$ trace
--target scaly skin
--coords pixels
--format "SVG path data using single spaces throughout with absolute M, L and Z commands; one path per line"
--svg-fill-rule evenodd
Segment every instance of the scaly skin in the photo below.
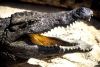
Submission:
M 63 54 L 71 52 L 87 52 L 91 50 L 92 49 L 90 45 L 86 43 L 79 41 L 75 43 L 71 43 L 64 41 L 64 44 L 62 40 L 58 39 L 56 40 L 55 38 L 54 40 L 47 37 L 41 35 L 42 33 L 47 32 L 54 28 L 59 27 L 65 27 L 69 25 L 75 21 L 79 20 L 89 21 L 91 17 L 93 14 L 92 10 L 88 8 L 82 7 L 69 11 L 65 11 L 54 13 L 50 13 L 34 12 L 23 12 L 12 14 L 11 17 L 6 18 L 2 18 L 0 22 L 1 23 L 0 32 L 0 42 L 2 43 L 0 47 L 1 48 L 0 52 L 1 54 L 4 53 L 9 52 L 7 53 L 12 54 L 14 55 L 22 58 L 39 57 L 46 56 L 50 55 L 50 56 Z M 38 34 L 42 36 L 38 36 L 34 37 L 39 40 L 39 39 L 41 40 L 36 42 L 32 41 L 34 40 L 33 35 L 36 35 L 34 34 Z M 45 44 L 43 42 L 45 42 L 46 40 L 43 40 L 40 45 L 40 41 L 42 41 L 42 37 L 43 38 L 49 39 L 48 40 L 49 41 Z M 28 39 L 28 37 L 32 42 L 31 44 Z M 38 38 L 36 37 L 40 37 Z M 29 36 L 26 36 L 27 35 Z M 23 42 L 20 42 L 21 41 Z

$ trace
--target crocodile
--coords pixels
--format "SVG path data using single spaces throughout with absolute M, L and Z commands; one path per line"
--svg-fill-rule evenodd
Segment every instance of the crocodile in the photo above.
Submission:
M 92 14 L 93 16 L 93 11 L 91 9 L 84 7 L 79 7 L 81 8 L 77 8 L 70 11 L 64 11 L 53 13 L 35 12 L 37 11 L 29 12 L 19 12 L 11 15 L 11 17 L 3 18 L 0 19 L 0 43 L 1 41 L 0 50 L 0 55 L 1 57 L 5 55 L 13 58 L 17 56 L 18 57 L 27 59 L 31 57 L 34 57 L 41 58 L 45 56 L 50 56 L 61 55 L 66 53 L 81 52 L 88 52 L 92 50 L 92 49 L 91 45 L 82 41 L 81 40 L 72 42 L 63 39 L 65 38 L 61 37 L 58 35 L 61 33 L 61 36 L 63 35 L 62 32 L 62 30 L 64 34 L 65 29 L 67 29 L 72 24 L 83 21 L 85 22 L 89 22 L 91 18 Z M 59 32 L 58 34 L 58 30 L 60 30 L 61 32 Z M 50 35 L 47 34 L 50 33 Z

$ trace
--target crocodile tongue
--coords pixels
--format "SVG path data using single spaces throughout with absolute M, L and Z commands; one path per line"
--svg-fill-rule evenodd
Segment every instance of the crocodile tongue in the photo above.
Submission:
M 44 46 L 50 46 L 56 44 L 61 43 L 63 42 L 60 42 L 55 39 L 45 36 L 38 34 L 29 34 L 30 39 L 32 43 Z
M 64 46 L 72 46 L 76 45 L 76 43 L 72 43 L 66 42 L 62 40 L 56 38 L 44 36 L 40 34 L 29 34 L 30 39 L 32 43 L 43 46 L 57 46 L 57 45 L 61 46 L 59 45 Z M 66 44 L 71 44 L 69 45 Z

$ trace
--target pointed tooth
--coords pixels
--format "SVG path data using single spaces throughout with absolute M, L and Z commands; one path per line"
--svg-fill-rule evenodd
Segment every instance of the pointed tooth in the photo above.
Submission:
M 70 50 L 73 50 L 73 47 L 71 47 Z
M 82 49 L 83 52 L 88 51 L 86 49 Z
M 73 23 L 73 25 L 77 23 L 73 22 L 72 25 Z
M 71 25 L 72 24 L 69 24 L 69 28 Z
M 52 31 L 47 31 L 46 35 L 47 34 L 48 34 Z
M 42 33 L 44 34 L 48 33 L 46 32 Z
M 63 27 L 60 28 L 63 30 L 65 30 L 65 28 Z
M 55 27 L 54 30 L 56 31 L 58 28 L 59 27 Z
M 56 43 L 55 46 L 58 46 Z
M 88 51 L 89 51 L 89 49 L 85 49 Z
M 43 33 L 45 34 L 48 34 L 49 30 L 48 32 Z
M 67 49 L 63 49 L 63 54 L 66 50 Z
M 88 51 L 93 50 L 88 48 L 86 50 Z
M 56 35 L 58 31 L 59 33 L 59 30 L 57 26 L 55 29 L 54 27 L 54 31 Z
M 48 33 L 51 35 L 55 34 L 53 29 L 50 29 L 52 30 Z
M 66 49 L 69 51 L 69 48 Z
M 59 29 L 62 27 L 58 26 L 58 30 Z
M 68 51 L 69 51 L 73 48 L 69 47 L 65 48 L 67 47 L 63 48 Z
M 50 34 L 51 31 L 49 31 L 43 34 L 43 35 L 47 36 L 51 36 L 51 32 Z
M 75 48 L 77 47 L 73 47 L 73 50 L 77 49 Z
M 67 27 L 67 31 L 69 28 L 69 24 Z
M 55 27 L 54 29 L 55 33 L 59 31 L 60 29 L 60 27 Z
M 68 51 L 70 51 L 70 48 L 67 48 Z
M 79 49 L 84 52 L 86 50 L 83 49 Z
M 47 32 L 46 32 L 42 33 L 40 34 L 43 35 L 47 34 Z
M 74 22 L 72 22 L 72 27 L 74 24 Z
M 72 24 L 71 26 L 72 30 L 74 28 L 74 24 Z
M 80 47 L 76 47 L 77 51 L 79 48 Z
M 74 24 L 70 24 L 70 27 L 74 26 L 72 25 Z
M 77 21 L 74 22 L 77 23 Z
M 73 25 L 77 23 L 73 22 Z

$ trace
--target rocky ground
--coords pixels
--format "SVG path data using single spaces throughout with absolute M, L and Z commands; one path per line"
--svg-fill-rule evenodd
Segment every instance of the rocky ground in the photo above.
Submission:
M 81 40 L 85 41 L 87 43 L 92 44 L 93 48 L 93 50 L 89 52 L 85 53 L 74 53 L 66 54 L 61 57 L 55 57 L 54 59 L 46 60 L 40 60 L 37 58 L 31 58 L 27 61 L 21 63 L 10 65 L 8 66 L 11 67 L 61 67 L 61 66 L 65 67 L 69 66 L 67 67 L 99 67 L 100 65 L 100 21 L 98 21 L 93 18 L 91 22 L 89 23 L 85 23 L 83 22 L 75 24 L 78 26 L 75 26 L 81 28 L 79 29 L 78 29 L 75 31 L 74 32 L 78 31 L 77 32 L 75 36 L 76 38 L 80 33 L 83 34 L 79 36 L 83 39 Z M 37 11 L 41 11 L 45 12 L 43 11 L 50 12 L 55 12 L 63 10 L 64 9 L 55 8 L 48 6 L 48 7 L 37 5 L 22 4 L 10 3 L 1 3 L 0 6 L 0 17 L 2 17 L 2 18 L 10 16 L 12 13 L 25 11 L 29 11 L 33 10 Z M 83 29 L 83 31 L 80 31 L 80 29 Z M 72 28 L 69 29 L 72 30 Z

